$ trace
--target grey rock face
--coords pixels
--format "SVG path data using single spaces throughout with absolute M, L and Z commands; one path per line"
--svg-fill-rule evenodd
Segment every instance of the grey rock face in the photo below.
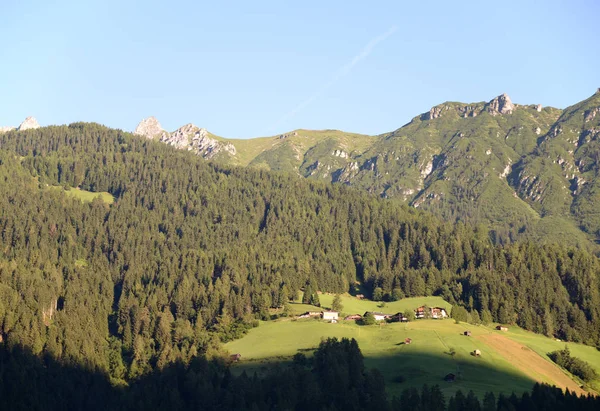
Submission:
M 209 137 L 207 130 L 196 126 L 190 123 L 178 129 L 172 133 L 163 133 L 160 139 L 160 141 L 180 149 L 184 149 L 192 151 L 206 159 L 211 159 L 223 150 L 231 155 L 236 155 L 236 150 L 234 145 L 230 143 L 225 143 L 213 138 Z
M 40 128 L 40 126 L 35 118 L 30 116 L 31 117 L 28 117 L 22 122 L 18 128 L 19 131 L 21 131 Z
M 429 112 L 424 114 L 422 117 L 423 120 L 430 120 L 435 119 L 441 117 L 443 109 L 441 106 L 436 106 L 431 108 Z
M 164 131 L 159 122 L 154 116 L 152 116 L 142 120 L 135 129 L 134 134 L 144 136 L 148 138 L 153 138 L 158 135 L 161 135 Z
M 510 114 L 515 110 L 515 106 L 510 99 L 510 97 L 505 93 L 495 98 L 488 103 L 488 110 L 490 114 L 494 116 L 499 115 Z
M 587 110 L 584 113 L 584 120 L 586 123 L 594 119 L 598 112 L 599 114 L 600 112 L 600 107 L 598 107 L 593 109 Z
M 0 134 L 3 133 L 11 131 L 16 129 L 15 127 L 9 126 L 0 126 Z

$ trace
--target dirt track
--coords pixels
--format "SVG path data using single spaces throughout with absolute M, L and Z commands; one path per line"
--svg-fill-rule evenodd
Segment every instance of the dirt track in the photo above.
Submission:
M 496 334 L 490 334 L 476 337 L 480 339 L 510 361 L 516 367 L 535 380 L 541 382 L 551 382 L 558 387 L 565 389 L 568 388 L 571 392 L 575 392 L 579 394 L 587 394 L 557 366 L 539 355 L 527 347 L 506 337 Z

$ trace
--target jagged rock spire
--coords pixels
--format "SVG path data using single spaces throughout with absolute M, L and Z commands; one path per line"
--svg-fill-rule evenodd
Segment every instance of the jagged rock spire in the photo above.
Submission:
M 158 135 L 161 135 L 164 131 L 161 125 L 157 119 L 153 116 L 147 118 L 142 120 L 135 129 L 134 134 L 144 136 L 148 138 L 153 138 Z
M 498 115 L 511 114 L 515 108 L 515 106 L 512 102 L 509 96 L 505 93 L 491 100 L 488 104 L 488 110 L 492 116 Z
M 30 116 L 31 117 L 28 117 L 22 122 L 18 128 L 19 132 L 20 131 L 31 129 L 35 129 L 40 128 L 40 126 L 35 118 Z

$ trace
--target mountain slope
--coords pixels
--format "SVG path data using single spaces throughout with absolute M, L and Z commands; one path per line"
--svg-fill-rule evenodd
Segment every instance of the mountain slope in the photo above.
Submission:
M 151 121 L 149 131 L 141 130 L 140 134 L 162 141 L 175 147 L 195 152 L 204 158 L 225 165 L 247 166 L 290 173 L 308 178 L 358 187 L 378 196 L 396 199 L 431 211 L 446 219 L 489 225 L 497 242 L 505 242 L 525 238 L 551 242 L 563 241 L 589 248 L 595 248 L 594 241 L 600 234 L 600 215 L 593 206 L 600 192 L 595 179 L 597 159 L 600 154 L 597 138 L 600 130 L 600 93 L 564 110 L 538 105 L 515 105 L 505 93 L 487 102 L 471 103 L 445 102 L 414 118 L 407 124 L 392 132 L 376 136 L 369 136 L 333 130 L 296 130 L 282 135 L 244 140 L 219 137 L 193 125 L 187 125 L 171 133 L 156 130 L 156 125 Z

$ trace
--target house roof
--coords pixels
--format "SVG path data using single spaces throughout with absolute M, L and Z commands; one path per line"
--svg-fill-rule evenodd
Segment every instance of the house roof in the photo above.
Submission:
M 369 313 L 374 315 L 391 316 L 391 314 L 388 314 L 380 312 L 367 312 L 369 311 L 365 312 L 365 315 Z

